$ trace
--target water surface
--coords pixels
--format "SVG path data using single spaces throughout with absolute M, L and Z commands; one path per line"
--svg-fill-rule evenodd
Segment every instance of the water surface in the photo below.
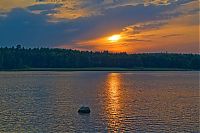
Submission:
M 199 72 L 0 72 L 0 132 L 37 132 L 42 133 L 59 132 L 199 132 Z M 76 112 L 81 105 L 88 105 L 91 109 L 91 113 L 88 115 L 80 115 Z

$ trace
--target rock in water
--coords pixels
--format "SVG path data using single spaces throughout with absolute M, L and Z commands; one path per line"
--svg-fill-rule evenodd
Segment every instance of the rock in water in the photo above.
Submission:
M 84 114 L 90 113 L 90 109 L 91 108 L 87 107 L 82 106 L 78 111 L 78 113 L 86 113 Z

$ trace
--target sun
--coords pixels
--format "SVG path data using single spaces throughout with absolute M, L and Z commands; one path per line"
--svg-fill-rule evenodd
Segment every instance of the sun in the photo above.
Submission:
M 121 39 L 121 35 L 115 34 L 117 35 L 113 35 L 109 37 L 108 36 L 108 40 L 111 42 L 117 42 Z

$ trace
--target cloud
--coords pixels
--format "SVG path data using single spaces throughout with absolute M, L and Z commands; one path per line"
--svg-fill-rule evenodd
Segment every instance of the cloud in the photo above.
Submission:
M 123 29 L 123 33 L 128 34 L 140 34 L 140 33 L 145 31 L 158 29 L 162 26 L 168 23 L 167 22 L 166 20 L 161 20 L 159 21 L 152 21 L 141 23 L 140 23 L 126 27 Z
M 174 2 L 179 1 L 177 0 L 143 0 L 146 2 L 144 3 L 148 5 L 149 4 L 163 5 L 167 5 Z
M 49 23 L 48 20 L 48 16 L 44 15 L 39 15 L 28 12 L 26 10 L 22 9 L 13 9 L 5 18 L 1 19 L 0 24 L 0 45 L 3 46 L 8 46 L 8 45 L 12 46 L 17 44 L 21 44 L 28 47 L 35 46 L 43 46 L 48 47 L 65 42 L 68 35 L 68 31 L 63 30 L 66 29 L 70 29 L 66 24 L 62 22 L 56 23 Z
M 161 37 L 166 38 L 173 37 L 182 36 L 184 34 L 167 34 L 169 35 L 164 35 Z
M 16 8 L 25 8 L 29 6 L 34 4 L 34 0 L 25 0 L 27 1 L 23 0 L 0 0 L 0 13 L 3 12 L 9 12 L 13 9 Z
M 47 11 L 52 10 L 61 6 L 63 5 L 61 4 L 36 4 L 38 5 L 33 5 L 26 8 L 32 11 L 37 10 L 46 10 Z

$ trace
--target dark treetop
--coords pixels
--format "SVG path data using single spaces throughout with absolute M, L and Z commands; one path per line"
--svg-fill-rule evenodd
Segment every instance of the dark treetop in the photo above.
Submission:
M 116 53 L 110 53 L 106 51 L 102 52 L 97 52 L 85 51 L 60 49 L 40 48 L 27 49 L 17 46 L 16 48 L 12 47 L 13 48 L 0 48 L 0 70 L 22 69 L 33 68 L 92 68 L 96 67 L 115 68 L 155 68 L 179 69 L 185 69 L 200 70 L 200 54 L 183 54 L 161 53 L 150 53 L 138 54 Z

